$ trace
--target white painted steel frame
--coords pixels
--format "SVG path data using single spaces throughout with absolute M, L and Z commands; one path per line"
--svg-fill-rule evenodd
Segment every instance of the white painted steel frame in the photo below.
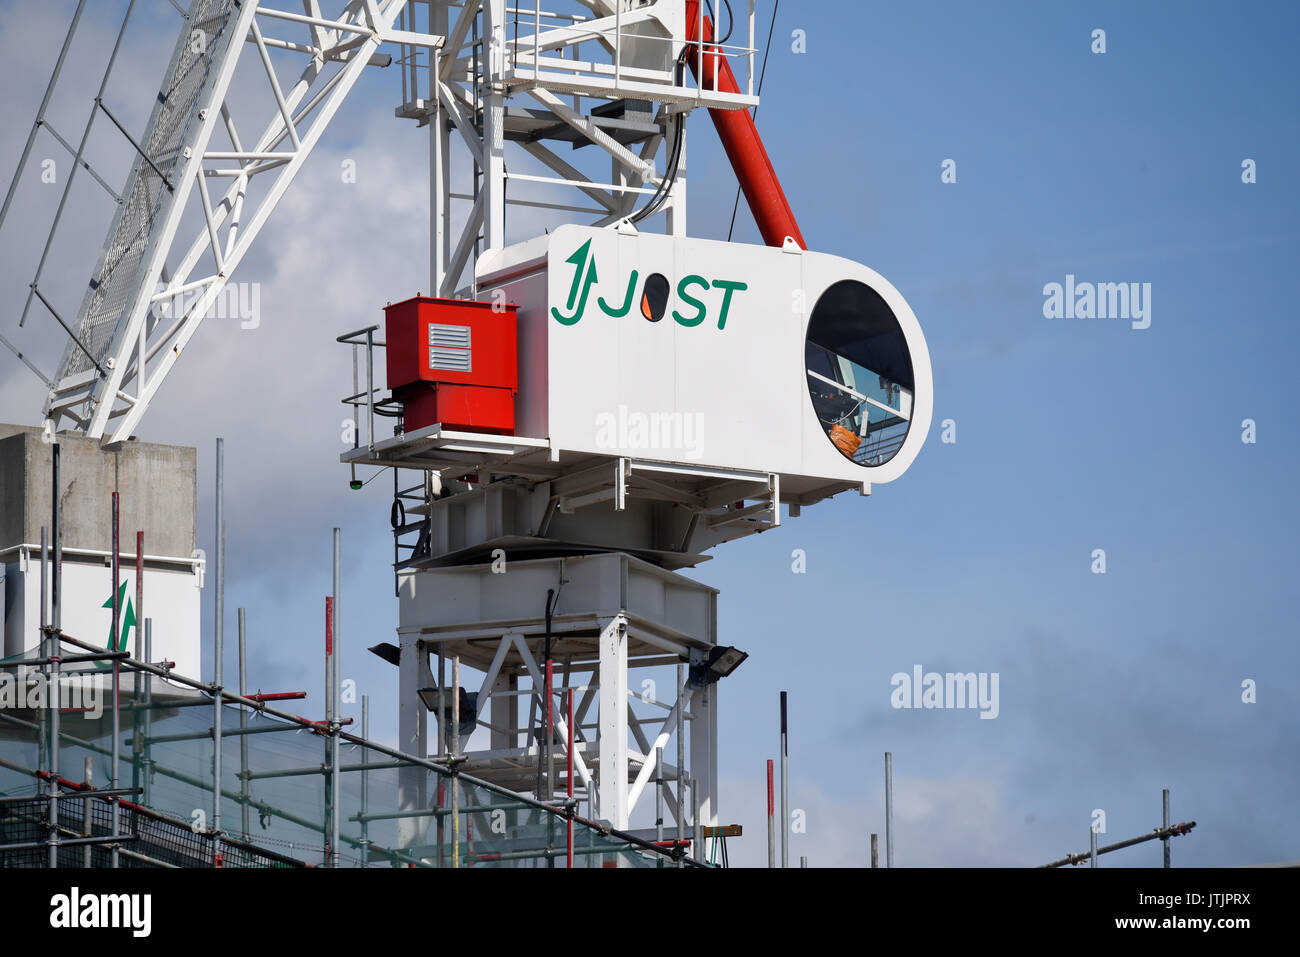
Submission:
M 654 195 L 667 172 L 658 168 L 654 158 L 666 141 L 665 158 L 675 150 L 670 135 L 673 114 L 698 108 L 741 109 L 758 105 L 753 93 L 755 52 L 752 2 L 748 11 L 748 46 L 730 44 L 722 49 L 735 62 L 743 62 L 747 91 L 737 95 L 679 83 L 673 69 L 653 70 L 625 65 L 634 44 L 666 43 L 675 57 L 686 43 L 684 19 L 673 5 L 626 11 L 612 0 L 582 0 L 596 18 L 544 12 L 539 0 L 530 7 L 525 0 L 469 0 L 457 9 L 446 0 L 428 0 L 429 31 L 447 36 L 431 80 L 421 90 L 417 71 L 410 81 L 407 100 L 396 112 L 431 125 L 431 224 L 430 285 L 440 296 L 476 297 L 477 285 L 473 265 L 484 254 L 505 246 L 505 210 L 510 204 L 590 213 L 598 226 L 620 225 L 635 211 L 636 197 Z M 523 140 L 517 146 L 556 174 L 554 178 L 506 170 L 506 103 L 520 97 L 529 98 L 611 157 L 612 174 L 608 182 L 591 178 L 539 140 Z M 650 101 L 660 130 L 634 151 L 601 128 L 590 108 L 592 99 Z M 452 191 L 450 125 L 459 135 L 474 174 L 476 188 L 461 216 L 453 216 L 453 199 L 467 198 Z M 655 216 L 664 215 L 669 234 L 685 236 L 685 145 L 683 141 L 676 179 Z M 599 206 L 600 213 L 569 203 L 549 203 L 528 195 L 510 195 L 509 182 L 574 188 Z M 661 20 L 676 28 L 662 37 L 629 36 L 628 28 Z M 596 44 L 611 62 L 561 58 L 564 50 L 579 50 L 581 44 Z M 403 63 L 413 55 L 404 50 Z
M 385 62 L 376 53 L 381 44 L 395 42 L 437 48 L 443 37 L 393 29 L 393 24 L 409 0 L 350 0 L 336 19 L 321 17 L 318 0 L 304 0 L 304 15 L 279 9 L 252 0 L 240 4 L 233 27 L 236 39 L 214 66 L 216 76 L 198 113 L 199 132 L 175 169 L 173 199 L 147 246 L 129 313 L 120 319 L 99 379 L 92 370 L 53 383 L 44 414 L 55 421 L 66 415 L 85 427 L 86 434 L 114 445 L 132 436 L 163 381 L 203 321 L 367 65 Z M 251 149 L 244 149 L 226 96 L 247 46 L 256 48 L 253 70 L 264 73 L 275 105 L 269 121 Z M 166 266 L 184 215 L 194 200 L 201 206 L 203 226 L 172 273 Z M 269 47 L 305 54 L 308 63 L 288 93 L 282 88 L 268 52 Z M 264 37 L 258 18 L 304 27 L 309 42 L 297 43 Z M 182 315 L 149 322 L 155 304 L 191 292 L 200 293 Z M 274 181 L 250 211 L 244 209 L 251 177 L 274 171 Z M 219 125 L 226 131 L 234 150 L 209 150 L 209 144 Z M 230 183 L 215 205 L 207 183 L 209 177 L 229 178 Z M 194 271 L 206 254 L 211 256 L 213 273 L 194 277 Z M 339 71 L 324 79 L 326 64 L 339 63 Z
M 91 436 L 115 444 L 133 435 L 163 382 L 219 297 L 366 66 L 388 62 L 377 51 L 383 43 L 401 44 L 403 78 L 418 48 L 428 49 L 437 90 L 418 89 L 418 71 L 412 68 L 411 100 L 397 111 L 431 125 L 431 287 L 443 295 L 474 294 L 472 263 L 484 252 L 504 247 L 508 181 L 573 187 L 600 206 L 597 225 L 617 225 L 633 212 L 636 196 L 655 192 L 667 173 L 656 168 L 654 157 L 667 137 L 656 133 L 634 152 L 598 126 L 582 98 L 645 99 L 660 104 L 656 122 L 667 131 L 672 112 L 699 107 L 735 109 L 756 105 L 753 95 L 720 93 L 679 84 L 672 70 L 648 70 L 627 65 L 625 49 L 653 42 L 669 43 L 675 55 L 685 36 L 628 37 L 627 29 L 662 15 L 655 7 L 625 13 L 610 0 L 594 0 L 586 5 L 604 14 L 596 18 L 568 17 L 566 26 L 554 27 L 535 1 L 532 35 L 506 39 L 506 25 L 527 27 L 528 11 L 520 4 L 509 22 L 507 0 L 470 0 L 459 8 L 453 25 L 449 0 L 349 0 L 335 17 L 323 15 L 319 0 L 302 0 L 302 14 L 247 0 L 236 9 L 233 41 L 214 67 L 215 77 L 199 112 L 199 133 L 174 175 L 175 196 L 146 249 L 129 310 L 120 318 L 102 368 L 65 376 L 52 384 L 44 415 L 56 422 L 66 417 Z M 515 94 L 528 96 L 612 157 L 611 182 L 594 181 L 541 142 L 524 142 L 522 148 L 557 174 L 553 179 L 505 170 L 505 102 Z M 251 69 L 265 73 L 274 104 L 261 136 L 245 149 L 226 98 L 247 47 L 256 51 Z M 457 130 L 482 181 L 459 233 L 453 236 L 449 121 Z M 672 234 L 685 235 L 685 163 L 679 163 L 678 176 L 661 208 Z M 184 215 L 195 202 L 201 207 L 203 225 L 172 272 L 167 269 Z M 292 88 L 282 88 L 269 56 L 270 48 L 306 56 L 306 67 Z M 597 43 L 613 63 L 558 59 L 543 52 L 579 49 L 580 43 Z M 153 317 L 156 304 L 190 292 L 198 295 L 181 316 Z M 252 178 L 273 172 L 275 181 L 255 203 L 248 193 Z M 755 45 L 727 47 L 726 54 L 746 60 L 751 91 Z M 301 40 L 265 36 L 262 23 L 305 31 Z M 429 32 L 394 27 L 397 18 L 414 27 L 417 8 L 426 12 Z M 229 136 L 233 149 L 208 148 L 219 127 Z M 209 190 L 208 177 L 231 181 L 219 195 Z M 203 259 L 211 258 L 212 272 L 194 275 Z M 469 39 L 481 18 L 485 41 Z M 326 65 L 337 63 L 339 70 L 327 78 Z M 538 200 L 519 197 L 520 202 L 539 207 Z
M 677 663 L 689 649 L 673 646 L 674 655 L 652 658 L 629 655 L 629 620 L 622 614 L 604 619 L 598 641 L 598 661 L 579 664 L 575 670 L 590 674 L 588 683 L 567 686 L 583 696 L 574 716 L 574 775 L 592 799 L 594 811 L 616 828 L 625 830 L 653 775 L 655 750 L 666 747 L 677 727 L 679 710 L 691 727 L 691 762 L 687 768 L 665 761 L 663 789 L 674 823 L 677 804 L 673 785 L 683 780 L 699 782 L 705 802 L 701 810 L 701 825 L 713 825 L 717 801 L 715 687 L 691 688 L 670 703 L 645 698 L 628 690 L 629 668 Z M 530 650 L 523 632 L 509 631 L 501 634 L 478 687 L 476 725 L 491 732 L 489 749 L 464 752 L 465 763 L 481 775 L 489 773 L 478 768 L 485 763 L 508 764 L 531 776 L 545 755 L 540 742 L 533 740 L 532 733 L 544 706 L 544 664 Z M 403 641 L 400 720 L 402 749 L 427 756 L 427 714 L 417 693 L 420 687 L 429 687 L 430 656 L 440 642 L 454 639 L 409 635 Z M 568 728 L 563 687 L 552 690 L 558 767 L 563 766 L 567 752 Z M 503 722 L 498 717 L 499 702 L 526 695 L 531 699 L 529 720 Z M 513 653 L 533 686 L 520 691 L 503 679 L 502 666 Z M 665 710 L 663 719 L 639 718 L 631 708 L 634 699 Z M 402 809 L 417 810 L 424 797 L 413 780 L 410 801 Z M 583 723 L 592 703 L 598 699 L 599 719 L 595 725 Z M 413 827 L 406 845 L 424 840 Z M 505 743 L 522 737 L 528 742 L 523 747 Z M 598 731 L 594 739 L 587 732 Z

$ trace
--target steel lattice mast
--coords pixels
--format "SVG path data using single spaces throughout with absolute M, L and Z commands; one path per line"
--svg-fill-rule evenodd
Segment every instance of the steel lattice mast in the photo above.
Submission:
M 137 141 L 96 98 L 97 105 L 130 142 L 135 158 L 114 220 L 76 318 L 60 316 L 42 291 L 38 269 L 22 318 L 40 302 L 70 334 L 44 408 L 45 417 L 113 445 L 134 434 L 154 397 L 224 290 L 365 69 L 393 62 L 380 48 L 397 49 L 403 96 L 397 112 L 430 128 L 430 287 L 442 295 L 473 295 L 475 265 L 505 245 L 508 205 L 589 216 L 595 226 L 664 215 L 669 234 L 686 235 L 685 114 L 700 106 L 735 121 L 719 124 L 765 234 L 769 231 L 762 209 L 776 176 L 750 190 L 747 168 L 771 170 L 755 134 L 737 151 L 734 130 L 753 126 L 746 109 L 756 105 L 753 2 L 721 48 L 698 41 L 714 37 L 697 0 L 580 0 L 584 14 L 554 14 L 524 0 L 511 7 L 503 0 L 349 0 L 330 16 L 318 0 L 302 0 L 300 12 L 256 0 L 193 0 L 178 38 L 153 114 Z M 229 95 L 245 73 L 257 74 L 268 92 L 262 117 L 237 116 Z M 610 156 L 609 181 L 582 171 L 559 150 L 590 144 Z M 507 170 L 505 143 L 512 141 L 547 169 L 547 176 Z M 453 191 L 453 142 L 457 140 L 474 172 L 471 194 Z M 269 53 L 298 55 L 301 71 L 292 82 L 283 82 Z M 573 203 L 550 199 L 557 186 L 573 191 Z M 732 63 L 745 75 L 744 89 L 734 80 Z M 468 213 L 452 208 L 464 194 Z M 788 233 L 801 240 L 790 216 Z
M 136 153 L 110 232 L 74 323 L 54 313 L 70 336 L 43 411 L 57 424 L 67 418 L 87 435 L 115 444 L 132 436 L 162 383 L 226 287 L 365 68 L 391 60 L 377 51 L 386 42 L 435 49 L 443 38 L 406 31 L 394 26 L 411 5 L 407 0 L 351 0 L 332 18 L 323 15 L 317 0 L 304 0 L 301 13 L 250 0 L 194 0 L 185 18 L 152 115 L 139 141 L 121 126 L 97 97 L 96 104 L 117 125 Z M 261 85 L 268 93 L 264 116 L 239 116 L 228 97 L 240 74 L 262 73 Z M 283 84 L 270 56 L 271 49 L 299 55 L 302 69 L 292 83 Z M 181 230 L 187 211 L 198 207 L 200 227 L 188 236 Z M 31 286 L 33 296 L 54 312 L 39 287 L 40 274 Z

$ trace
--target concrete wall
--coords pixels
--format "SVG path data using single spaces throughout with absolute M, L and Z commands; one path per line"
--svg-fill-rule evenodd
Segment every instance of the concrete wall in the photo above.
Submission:
M 63 547 L 111 550 L 111 492 L 119 490 L 120 551 L 134 554 L 136 530 L 145 531 L 145 554 L 189 559 L 196 546 L 196 453 L 194 448 L 128 441 L 117 451 L 104 451 L 99 442 L 72 435 L 59 435 Z M 39 544 L 42 525 L 51 524 L 51 446 L 42 440 L 40 428 L 0 424 L 0 551 L 22 543 Z

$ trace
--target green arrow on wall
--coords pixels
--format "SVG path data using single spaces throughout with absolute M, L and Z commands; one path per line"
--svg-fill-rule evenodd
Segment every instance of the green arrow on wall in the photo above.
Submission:
M 126 640 L 131 628 L 136 625 L 135 613 L 131 599 L 127 596 L 128 582 L 124 580 L 119 587 L 118 601 L 119 607 L 125 607 L 121 620 L 120 637 L 113 634 L 113 626 L 110 621 L 108 651 L 126 651 Z M 101 607 L 111 609 L 113 605 L 113 599 L 111 595 Z

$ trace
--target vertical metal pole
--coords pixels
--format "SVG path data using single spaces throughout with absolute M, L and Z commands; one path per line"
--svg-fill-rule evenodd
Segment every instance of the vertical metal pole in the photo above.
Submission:
M 361 845 L 361 859 L 362 867 L 368 866 L 368 821 L 366 816 L 368 812 L 368 771 L 363 770 L 361 774 L 360 815 Z M 369 695 L 362 695 L 361 733 L 363 740 L 369 741 Z M 369 748 L 363 754 L 363 764 L 369 764 Z
M 438 94 L 437 79 L 442 76 L 444 50 L 433 50 L 431 59 L 433 66 L 430 73 L 427 100 L 432 106 L 428 122 L 431 138 L 430 176 L 431 202 L 431 296 L 447 295 L 452 290 L 443 288 L 450 281 L 445 272 L 451 256 L 450 196 L 450 132 L 448 128 L 447 115 Z M 429 33 L 440 36 L 447 36 L 449 32 L 449 11 L 447 3 L 434 3 L 429 7 Z M 454 61 L 459 51 L 444 51 Z
M 51 525 L 53 560 L 51 576 L 51 624 L 56 632 L 61 628 L 61 562 L 62 558 L 60 508 L 60 445 L 57 440 L 51 445 L 52 465 L 52 516 Z M 61 645 L 57 644 L 48 653 L 56 656 L 60 653 Z
M 220 834 L 221 823 L 222 731 L 222 703 L 224 628 L 225 531 L 224 518 L 224 441 L 219 436 L 216 440 L 216 514 L 217 560 L 214 635 L 214 668 L 213 691 L 214 712 L 213 735 L 213 810 L 212 825 L 214 866 L 221 867 L 222 861 Z
M 58 867 L 58 847 L 59 843 L 58 824 L 59 807 L 57 798 L 60 791 L 58 777 L 59 735 L 59 672 L 58 651 L 61 647 L 57 633 L 52 645 L 56 650 L 50 672 L 50 693 L 53 697 L 52 705 L 49 709 L 51 713 L 51 739 L 50 799 L 48 812 L 49 828 L 49 844 L 48 865 L 51 869 Z
M 429 101 L 432 105 L 429 113 L 430 150 L 430 296 L 441 296 L 443 264 L 442 251 L 442 236 L 445 225 L 443 221 L 443 205 L 441 193 L 441 155 L 439 130 L 442 126 L 441 106 L 436 89 L 436 78 L 440 75 L 441 57 L 440 51 L 434 50 L 430 55 L 432 60 Z
M 82 817 L 82 837 L 93 837 L 93 798 L 88 796 L 83 800 Z M 85 757 L 84 762 L 83 782 L 89 790 L 93 786 L 93 761 L 92 757 Z M 84 848 L 83 859 L 83 867 L 87 869 L 93 867 L 93 847 L 88 843 Z M 113 833 L 117 833 L 115 827 Z
M 241 813 L 241 832 L 244 840 L 248 840 L 250 836 L 249 792 L 248 785 L 248 734 L 240 734 L 240 745 L 241 771 L 240 777 Z M 238 664 L 239 694 L 243 697 L 247 697 L 246 610 L 242 606 L 238 610 Z M 239 709 L 241 733 L 247 729 L 247 708 L 241 704 Z
M 327 639 L 325 658 L 325 720 L 332 721 L 336 710 L 334 673 L 334 642 L 336 635 L 338 620 L 339 558 L 339 531 L 336 527 L 333 531 L 333 565 L 332 588 L 328 605 Z
M 783 691 L 780 694 L 780 761 L 781 795 L 781 867 L 788 868 L 789 819 L 788 776 L 787 700 L 787 692 Z
M 484 196 L 482 230 L 485 253 L 505 246 L 505 227 L 504 94 L 506 0 L 483 0 L 483 72 L 485 83 L 483 90 L 483 133 L 482 142 Z
M 122 637 L 119 632 L 122 613 L 119 593 L 120 589 L 119 513 L 119 493 L 114 490 L 111 494 L 111 559 L 112 593 L 111 597 L 112 621 L 110 651 L 124 650 L 120 647 Z
M 52 632 L 46 654 L 52 660 L 47 667 L 48 685 L 54 695 L 58 695 L 59 661 L 62 650 L 60 626 L 61 622 L 61 560 L 62 556 L 60 506 L 60 446 L 57 441 L 52 446 L 52 530 L 54 563 L 52 573 L 51 596 Z M 48 812 L 49 828 L 49 843 L 48 866 L 55 869 L 58 865 L 58 796 L 60 789 L 58 781 L 60 740 L 60 711 L 56 697 L 55 706 L 50 709 L 50 803 Z
M 40 597 L 41 604 L 40 613 L 40 623 L 42 643 L 45 639 L 45 631 L 49 623 L 48 605 L 49 595 L 49 550 L 48 546 L 49 532 L 48 526 L 41 525 L 41 564 Z M 44 650 L 42 646 L 42 656 L 44 656 Z
M 701 9 L 697 35 L 694 39 L 697 44 L 697 66 L 696 77 L 701 79 L 700 85 L 703 85 L 702 81 L 706 76 L 704 69 L 704 58 L 703 60 L 705 31 L 704 24 L 704 14 Z
M 553 758 L 552 754 L 554 737 L 553 722 L 553 671 L 551 625 L 552 620 L 554 589 L 548 589 L 546 594 L 545 617 L 543 712 L 542 716 L 545 737 L 539 760 L 545 763 L 545 779 L 543 791 L 539 796 L 544 801 L 550 801 L 554 798 L 553 777 Z M 551 819 L 548 814 L 547 825 L 547 850 L 551 850 Z M 549 855 L 546 859 L 546 866 L 554 867 L 554 858 Z M 539 763 L 539 782 L 541 779 L 541 767 Z
M 747 63 L 747 95 L 754 96 L 755 70 L 755 55 L 756 51 L 755 40 L 755 5 L 754 0 L 748 0 L 748 23 L 747 42 L 748 46 Z
M 892 764 L 892 752 L 885 752 L 885 793 L 886 815 L 886 867 L 890 868 L 894 867 L 893 822 L 893 787 Z
M 1163 822 L 1163 828 L 1167 831 L 1170 826 L 1170 792 L 1167 788 L 1162 790 Z M 1171 859 L 1170 840 L 1167 835 L 1162 841 L 1163 847 L 1163 868 L 1171 868 Z
M 152 695 L 152 674 L 146 672 L 144 676 L 144 702 L 146 706 L 144 710 L 144 743 L 145 753 L 142 784 L 143 790 L 142 798 L 145 806 L 151 806 L 151 785 L 153 774 L 151 759 Z M 144 658 L 147 663 L 152 663 L 152 619 L 144 619 Z
M 459 730 L 460 718 L 459 698 L 460 694 L 460 666 L 459 655 L 454 655 L 452 661 L 452 678 L 453 682 L 452 697 L 452 767 L 453 771 L 451 784 L 452 854 L 452 868 L 459 868 L 459 782 L 457 772 L 461 747 Z
M 628 700 L 628 626 L 626 617 L 620 613 L 611 618 L 602 619 L 597 680 L 599 703 L 598 763 L 600 772 L 599 797 L 599 815 L 614 827 L 625 830 L 629 827 L 628 780 L 629 763 L 628 736 L 630 726 Z
M 808 860 L 807 856 L 801 856 L 800 861 L 800 865 L 801 869 L 806 869 L 808 865 Z
M 224 622 L 224 578 L 225 552 L 224 517 L 224 441 L 219 436 L 216 440 L 216 486 L 215 509 L 215 535 L 217 540 L 216 559 L 216 585 L 214 619 L 214 632 L 216 644 L 221 642 Z M 216 666 L 219 672 L 220 662 Z
M 400 546 L 399 529 L 393 529 L 393 557 L 394 579 L 394 597 L 400 597 L 400 575 L 398 566 L 400 561 Z M 394 503 L 400 500 L 399 468 L 395 466 L 392 470 L 393 478 Z
M 120 595 L 120 550 L 119 493 L 115 490 L 112 494 L 112 563 L 113 587 L 113 651 L 125 651 L 125 637 L 121 634 L 122 613 Z M 112 716 L 112 743 L 110 787 L 116 789 L 120 787 L 120 659 L 114 658 L 112 664 L 113 669 L 112 678 L 113 709 Z M 119 798 L 115 795 L 111 799 L 112 834 L 116 836 L 119 832 L 120 809 Z M 116 842 L 111 846 L 111 868 L 119 868 L 120 860 L 119 851 Z
M 439 812 L 436 816 L 437 826 L 437 864 L 439 868 L 443 867 L 445 858 L 443 846 L 445 841 L 445 816 L 442 812 L 444 808 L 445 794 L 445 779 L 441 776 L 437 776 L 437 808 Z
M 875 832 L 870 835 L 870 866 L 873 868 L 879 868 L 878 845 L 878 836 Z
M 656 842 L 662 846 L 664 839 L 664 805 L 663 782 L 663 746 L 655 749 L 656 833 Z M 661 855 L 655 864 L 659 868 L 663 868 L 663 859 Z
M 359 449 L 360 408 L 359 397 L 360 392 L 359 375 L 359 343 L 354 341 L 351 345 L 353 399 L 352 403 L 353 417 L 353 449 Z M 355 463 L 350 468 L 350 482 L 354 484 L 357 480 Z
M 567 848 L 567 866 L 572 870 L 574 861 L 573 830 L 574 760 L 574 735 L 573 716 L 574 690 L 571 686 L 568 690 L 567 715 L 567 793 L 569 814 L 567 824 L 566 844 Z M 660 825 L 662 822 L 662 807 L 660 803 Z
M 144 532 L 138 529 L 136 539 L 136 597 L 134 613 L 134 634 L 132 656 L 136 661 L 143 660 L 144 591 L 143 587 L 144 547 Z M 140 787 L 141 761 L 141 738 L 139 731 L 140 711 L 136 707 L 132 712 L 132 787 Z M 138 705 L 141 699 L 141 672 L 135 671 L 132 676 L 132 702 Z
M 545 742 L 543 752 L 546 766 L 543 799 L 549 802 L 554 798 L 553 775 L 554 766 L 553 759 L 554 725 L 553 720 L 553 665 L 548 641 L 548 645 L 544 667 L 544 684 L 545 710 L 544 714 Z M 553 858 L 548 858 L 548 865 L 553 863 Z
M 325 791 L 323 831 L 324 841 L 324 864 L 329 867 L 333 860 L 332 830 L 331 825 L 335 800 L 336 769 L 332 760 L 333 752 L 327 740 L 325 750 Z M 330 678 L 333 644 L 334 611 L 333 596 L 325 596 L 325 672 L 326 682 L 325 695 L 326 713 L 324 722 L 327 728 L 333 726 L 332 682 Z
M 713 35 L 714 43 L 712 47 L 713 56 L 712 61 L 712 66 L 711 89 L 716 90 L 719 88 L 718 83 L 721 65 L 726 62 L 725 55 L 717 42 L 719 38 L 718 28 L 718 24 L 714 24 Z M 700 37 L 703 39 L 703 30 Z
M 367 393 L 368 425 L 367 439 L 369 448 L 372 452 L 375 444 L 374 425 L 373 352 L 374 348 L 373 330 L 367 330 L 366 334 L 367 350 L 366 375 Z
M 144 617 L 144 590 L 143 585 L 144 563 L 143 553 L 144 545 L 144 531 L 137 531 L 136 542 L 136 598 L 133 618 L 134 618 L 135 629 L 132 656 L 139 661 L 143 651 L 141 628 L 141 623 Z M 138 690 L 135 686 L 138 682 L 138 673 L 133 680 L 133 696 L 138 698 Z
M 330 654 L 331 704 L 329 745 L 331 754 L 330 764 L 334 778 L 332 789 L 333 802 L 330 823 L 331 847 L 331 866 L 338 867 L 342 801 L 339 776 L 340 758 L 339 735 L 341 724 L 341 540 L 341 530 L 337 526 L 333 530 L 333 638 Z
M 1089 829 L 1090 833 L 1090 861 L 1089 868 L 1097 868 L 1097 831 L 1095 827 L 1090 825 Z
M 40 645 L 40 654 L 42 658 L 48 657 L 49 636 L 47 632 L 49 625 L 48 601 L 50 568 L 48 543 L 49 533 L 48 526 L 42 525 L 41 530 L 41 572 L 40 595 L 41 602 L 40 619 L 41 634 Z M 38 770 L 45 772 L 48 748 L 45 709 L 39 709 L 38 714 Z M 46 782 L 42 779 L 38 779 L 38 793 L 44 795 Z M 42 672 L 47 671 L 43 665 Z
M 415 85 L 415 48 L 402 43 L 400 50 L 400 59 L 402 90 L 402 103 L 405 104 L 415 97 L 408 95 L 408 73 L 410 86 Z M 404 6 L 398 17 L 398 29 L 403 31 L 407 30 L 406 19 L 406 10 Z M 415 12 L 411 10 L 411 32 L 415 32 Z
M 445 757 L 449 735 L 449 730 L 447 726 L 445 691 L 445 673 L 446 675 L 444 645 L 440 642 L 438 646 L 438 677 L 437 681 L 438 697 L 437 725 L 438 729 L 438 747 L 437 752 L 440 757 Z
M 776 868 L 776 851 L 775 828 L 774 762 L 770 758 L 767 762 L 767 834 L 768 868 Z
M 692 819 L 693 823 L 692 840 L 695 861 L 702 862 L 706 860 L 703 844 L 703 831 L 700 816 L 700 790 L 697 778 L 691 777 L 692 802 L 693 810 Z
M 677 716 L 676 737 L 677 759 L 676 777 L 677 791 L 677 811 L 676 815 L 677 829 L 677 845 L 680 854 L 685 842 L 685 789 L 686 785 L 685 764 L 685 665 L 679 663 L 677 667 Z M 685 867 L 684 862 L 679 856 L 678 867 Z

